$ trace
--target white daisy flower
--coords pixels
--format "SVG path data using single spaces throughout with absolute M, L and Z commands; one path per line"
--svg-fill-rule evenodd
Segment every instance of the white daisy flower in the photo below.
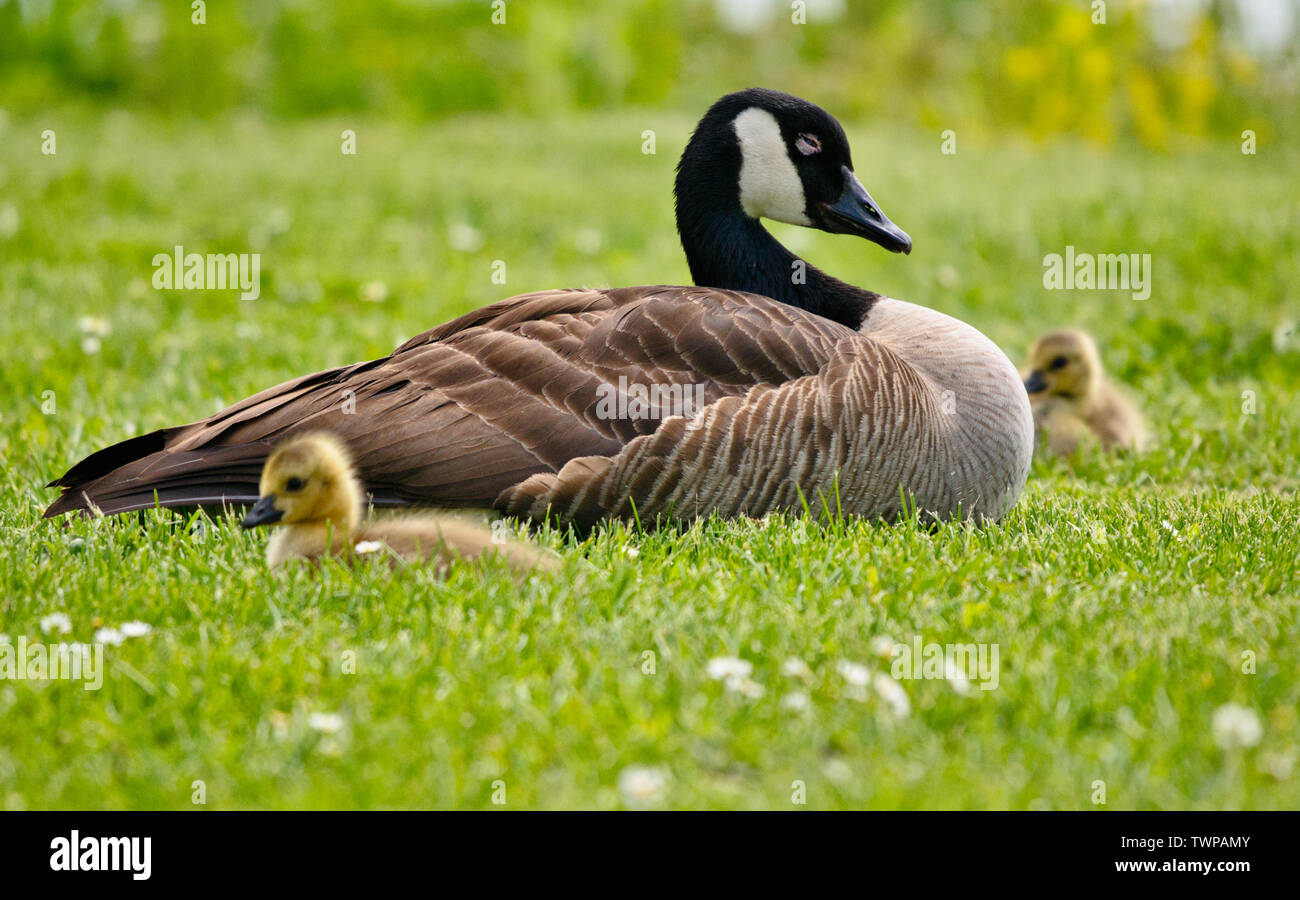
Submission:
M 892 657 L 894 648 L 897 642 L 885 635 L 877 635 L 871 638 L 868 646 L 872 655 L 881 658 L 888 658 Z
M 95 316 L 82 316 L 78 318 L 78 329 L 85 334 L 101 337 L 106 336 L 111 333 L 111 324 L 105 319 Z
M 743 659 L 726 657 L 720 657 L 709 660 L 706 671 L 709 677 L 716 680 L 722 680 L 732 678 L 748 678 L 753 670 L 753 664 Z
M 853 777 L 853 770 L 845 760 L 838 756 L 830 759 L 823 765 L 823 771 L 828 780 L 838 784 L 848 783 Z
M 53 631 L 64 634 L 71 632 L 72 628 L 70 619 L 65 613 L 53 613 L 52 614 L 42 617 L 40 621 L 40 628 L 43 633 L 49 633 Z
M 966 674 L 958 669 L 953 659 L 950 658 L 945 660 L 944 676 L 956 693 L 964 696 L 969 694 L 970 690 L 970 684 Z
M 311 729 L 326 734 L 335 734 L 344 728 L 345 720 L 341 715 L 334 713 L 313 713 L 309 716 L 308 724 Z
M 765 693 L 764 688 L 749 677 L 753 670 L 753 664 L 743 659 L 726 657 L 710 659 L 706 670 L 709 677 L 716 680 L 722 680 L 726 689 L 753 699 L 760 697 Z
M 1253 709 L 1234 703 L 1228 703 L 1218 708 L 1214 713 L 1212 719 L 1212 730 L 1217 744 L 1224 749 L 1251 747 L 1256 746 L 1263 737 L 1263 729 L 1259 717 Z
M 1296 761 L 1297 753 L 1295 748 L 1291 748 L 1284 752 L 1261 752 L 1258 766 L 1260 771 L 1270 775 L 1277 780 L 1286 780 L 1292 775 Z
M 617 780 L 618 789 L 625 802 L 634 806 L 656 806 L 663 800 L 667 784 L 667 778 L 663 768 L 632 765 L 621 770 Z
M 356 544 L 354 548 L 355 552 L 359 554 L 366 554 L 380 551 L 384 546 L 382 542 L 376 541 L 361 541 Z
M 96 631 L 92 639 L 93 643 L 119 646 L 125 641 L 125 635 L 121 631 L 115 628 L 105 627 Z
M 750 699 L 757 699 L 763 696 L 766 690 L 760 684 L 749 678 L 732 676 L 725 679 L 724 686 L 728 691 L 738 693 Z
M 888 705 L 896 717 L 903 718 L 909 715 L 911 707 L 907 694 L 898 681 L 882 673 L 878 673 L 874 677 L 872 684 L 876 692 Z
M 781 707 L 794 711 L 802 711 L 808 708 L 810 700 L 807 694 L 801 691 L 793 691 L 784 695 L 781 700 Z
M 865 686 L 870 682 L 871 672 L 869 668 L 860 664 L 845 660 L 837 662 L 837 671 L 850 685 Z
M 120 627 L 120 631 L 123 636 L 130 638 L 141 637 L 149 634 L 152 630 L 152 626 L 147 623 L 139 621 L 124 622 Z
M 802 659 L 795 657 L 791 657 L 784 662 L 781 667 L 782 674 L 791 677 L 807 680 L 812 677 L 812 672 L 808 665 Z
M 92 335 L 84 338 L 81 342 L 81 348 L 84 354 L 89 355 L 94 355 L 98 353 L 101 348 L 102 343 L 99 338 Z

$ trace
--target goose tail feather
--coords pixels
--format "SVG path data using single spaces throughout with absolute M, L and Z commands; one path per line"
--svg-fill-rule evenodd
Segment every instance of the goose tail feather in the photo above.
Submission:
M 270 443 L 262 441 L 204 448 L 201 452 L 168 450 L 169 438 L 182 429 L 166 429 L 127 440 L 94 453 L 47 486 L 62 488 L 62 493 L 44 511 L 45 519 L 72 512 L 111 515 L 156 507 L 207 507 L 243 506 L 257 501 L 261 468 L 270 451 Z

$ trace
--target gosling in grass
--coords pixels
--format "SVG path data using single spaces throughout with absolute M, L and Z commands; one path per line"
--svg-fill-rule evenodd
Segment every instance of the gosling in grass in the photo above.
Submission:
M 497 542 L 490 528 L 449 515 L 412 515 L 363 521 L 364 491 L 347 446 L 327 432 L 313 432 L 296 436 L 278 445 L 267 460 L 260 480 L 259 499 L 240 524 L 246 529 L 264 525 L 276 527 L 267 549 L 267 562 L 274 568 L 293 558 L 314 560 L 327 555 L 351 560 L 364 553 L 386 550 L 405 560 L 432 560 L 442 569 L 453 559 L 473 559 L 497 553 L 519 574 L 557 568 L 553 555 L 518 542 Z
M 1072 329 L 1053 332 L 1040 338 L 1031 349 L 1024 384 L 1029 395 L 1037 434 L 1045 436 L 1045 448 L 1049 454 L 1070 455 L 1082 444 L 1097 441 L 1104 450 L 1123 449 L 1143 450 L 1148 442 L 1147 429 L 1137 408 L 1108 381 L 1096 344 L 1086 333 Z

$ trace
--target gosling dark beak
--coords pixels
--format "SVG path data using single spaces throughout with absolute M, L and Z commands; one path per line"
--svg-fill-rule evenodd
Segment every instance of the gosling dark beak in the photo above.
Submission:
M 1024 385 L 1027 392 L 1031 395 L 1045 391 L 1047 387 L 1043 374 L 1040 370 L 1033 370 L 1030 374 L 1024 381 Z
M 248 529 L 277 522 L 282 518 L 284 512 L 274 507 L 275 495 L 271 494 L 261 497 L 243 519 L 241 525 L 244 529 Z
M 889 220 L 870 196 L 851 169 L 842 165 L 844 180 L 843 192 L 834 203 L 821 205 L 826 218 L 824 230 L 832 233 L 853 234 L 870 240 L 892 252 L 911 253 L 912 241 L 909 235 Z

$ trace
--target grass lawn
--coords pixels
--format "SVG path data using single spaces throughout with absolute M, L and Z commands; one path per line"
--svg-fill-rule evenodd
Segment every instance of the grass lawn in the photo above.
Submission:
M 941 155 L 939 138 L 865 122 L 849 127 L 859 176 L 917 245 L 911 257 L 893 256 L 861 241 L 777 226 L 792 248 L 841 278 L 969 320 L 1020 360 L 1031 338 L 1050 328 L 1078 324 L 1097 335 L 1109 366 L 1142 398 L 1158 444 L 1144 455 L 1036 463 L 1022 501 L 999 526 L 925 528 L 797 518 L 702 523 L 678 535 L 612 525 L 583 542 L 548 531 L 541 539 L 564 555 L 565 572 L 516 586 L 501 568 L 458 569 L 444 582 L 418 567 L 266 571 L 264 534 L 163 511 L 112 520 L 42 521 L 47 481 L 92 450 L 137 433 L 189 421 L 294 375 L 384 354 L 405 337 L 506 295 L 547 287 L 688 282 L 672 222 L 671 173 L 693 119 L 652 112 L 543 121 L 475 117 L 425 125 L 329 120 L 285 124 L 238 116 L 200 123 L 67 107 L 34 119 L 0 118 L 0 524 L 0 631 L 11 641 L 91 640 L 98 627 L 144 621 L 153 631 L 106 648 L 102 690 L 73 681 L 0 681 L 0 808 L 190 808 L 201 789 L 208 809 L 274 807 L 549 808 L 627 806 L 790 809 L 801 781 L 807 808 L 1093 808 L 1102 781 L 1107 808 L 1295 808 L 1300 806 L 1300 502 L 1297 498 L 1300 241 L 1300 153 L 1293 147 L 1201 146 L 1163 157 L 1135 149 L 960 143 L 957 156 Z M 944 680 L 899 680 L 906 707 L 871 684 L 892 667 L 882 645 L 928 642 L 998 644 L 1000 665 L 996 690 Z M 243 302 L 234 291 L 154 291 L 151 258 L 180 244 L 192 252 L 260 252 L 263 296 Z M 1153 293 L 1043 290 L 1043 256 L 1078 251 L 1152 254 Z M 1212 720 L 1227 703 L 1251 709 L 1263 731 L 1254 746 L 1224 748 Z M 742 691 L 708 675 L 710 659 L 739 656 L 754 667 Z M 43 616 L 66 613 L 72 631 L 42 633 Z M 356 130 L 358 155 L 340 153 L 342 130 Z M 43 130 L 57 132 L 57 155 L 40 154 Z M 657 154 L 642 154 L 643 130 L 656 130 Z M 493 283 L 493 261 L 506 262 L 507 284 Z

